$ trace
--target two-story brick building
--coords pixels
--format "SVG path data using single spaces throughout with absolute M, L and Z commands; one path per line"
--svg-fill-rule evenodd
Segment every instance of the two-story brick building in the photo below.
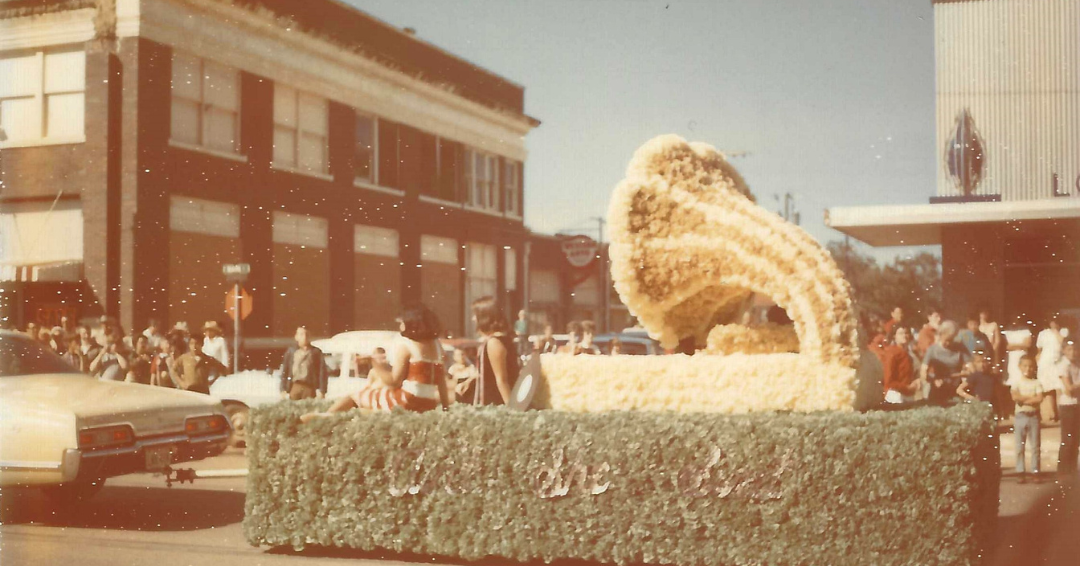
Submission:
M 245 327 L 252 335 L 287 336 L 300 323 L 322 336 L 340 330 L 388 328 L 403 302 L 422 301 L 433 308 L 453 335 L 469 331 L 465 305 L 486 294 L 504 298 L 510 311 L 524 302 L 524 246 L 530 235 L 523 223 L 524 138 L 539 122 L 524 113 L 524 88 L 335 0 L 146 0 L 29 2 L 17 0 L 0 3 L 0 281 L 0 296 L 9 321 L 55 323 L 62 313 L 79 318 L 110 313 L 126 327 L 141 327 L 150 317 L 199 325 L 206 320 L 224 320 L 222 264 L 242 262 L 252 265 L 246 286 L 256 303 Z

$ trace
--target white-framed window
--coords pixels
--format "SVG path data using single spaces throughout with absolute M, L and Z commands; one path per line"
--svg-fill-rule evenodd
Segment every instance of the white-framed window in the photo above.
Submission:
M 240 74 L 238 70 L 177 50 L 173 50 L 172 61 L 170 141 L 227 153 L 240 153 Z
M 517 288 L 517 261 L 516 250 L 510 247 L 504 247 L 505 282 L 505 289 L 508 291 L 515 291 Z
M 496 211 L 500 210 L 499 185 L 499 161 L 497 156 L 469 148 L 465 153 L 466 157 L 466 188 L 468 197 L 467 205 L 477 208 Z
M 601 305 L 602 291 L 601 283 L 599 277 L 593 274 L 573 288 L 572 293 L 572 302 L 575 305 L 590 306 L 597 306 Z
M 276 211 L 273 213 L 272 242 L 277 243 L 294 245 L 307 248 L 326 249 L 328 245 L 328 219 L 300 214 Z
M 273 166 L 280 168 L 291 169 L 324 175 L 328 174 L 328 142 L 329 104 L 327 99 L 299 91 L 293 88 L 274 83 L 274 101 Z
M 471 335 L 475 333 L 471 315 L 471 306 L 474 301 L 486 296 L 497 297 L 498 282 L 497 275 L 497 246 L 470 242 L 465 245 L 465 270 L 466 276 L 465 317 L 468 322 L 467 332 Z
M 521 205 L 521 163 L 507 159 L 504 160 L 503 175 L 503 181 L 505 212 L 510 215 L 518 217 L 522 216 Z
M 426 263 L 430 262 L 455 266 L 459 264 L 458 253 L 458 245 L 457 240 L 451 238 L 447 238 L 430 235 L 421 235 L 421 262 Z
M 240 238 L 240 206 L 235 204 L 173 195 L 170 201 L 170 229 L 179 232 L 196 233 L 231 238 Z
M 362 225 L 354 225 L 354 253 L 373 255 L 382 257 L 395 258 L 399 257 L 400 247 L 398 230 Z
M 378 155 L 377 151 L 378 129 L 378 121 L 376 117 L 365 115 L 358 112 L 356 115 L 354 152 L 353 167 L 356 181 L 371 184 L 377 184 L 377 171 Z
M 534 303 L 545 304 L 557 304 L 561 302 L 561 280 L 557 271 L 541 270 L 530 270 L 528 279 L 530 301 Z
M 50 50 L 0 56 L 0 128 L 4 135 L 0 139 L 0 147 L 28 143 L 71 143 L 85 141 L 85 51 L 69 50 Z

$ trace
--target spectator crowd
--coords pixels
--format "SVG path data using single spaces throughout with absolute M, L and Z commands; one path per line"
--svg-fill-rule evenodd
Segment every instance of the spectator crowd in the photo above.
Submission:
M 190 332 L 186 323 L 180 322 L 171 330 L 164 332 L 157 320 L 151 320 L 145 330 L 128 335 L 113 317 L 102 316 L 94 328 L 87 324 L 76 324 L 66 317 L 61 320 L 61 324 L 52 328 L 39 328 L 33 321 L 26 327 L 26 334 L 44 347 L 57 353 L 76 369 L 103 380 L 135 383 L 208 393 L 210 382 L 229 371 L 230 354 L 221 328 L 216 321 L 206 321 L 201 334 Z
M 1039 326 L 1029 316 L 1020 316 L 1004 327 L 993 319 L 989 309 L 983 308 L 965 318 L 962 326 L 951 320 L 943 320 L 940 310 L 930 309 L 925 322 L 916 330 L 908 325 L 902 308 L 895 307 L 887 320 L 872 319 L 866 324 L 870 329 L 869 348 L 882 363 L 884 403 L 900 404 L 924 401 L 934 404 L 947 404 L 961 400 L 988 402 L 1000 419 L 1012 418 L 1016 437 L 1017 471 L 1026 482 L 1025 448 L 1032 445 L 1031 472 L 1037 477 L 1040 470 L 1040 429 L 1043 423 L 1060 422 L 1061 436 L 1058 470 L 1063 473 L 1076 472 L 1080 437 L 1080 350 L 1075 345 L 1076 325 L 1054 313 Z
M 868 347 L 883 367 L 883 402 L 889 406 L 920 402 L 943 405 L 963 400 L 989 402 L 1000 419 L 1012 418 L 1017 440 L 1017 471 L 1025 478 L 1025 447 L 1032 444 L 1031 471 L 1038 475 L 1040 431 L 1043 422 L 1060 422 L 1061 436 L 1058 471 L 1076 472 L 1080 440 L 1080 350 L 1073 341 L 1076 325 L 1055 314 L 1048 317 L 1041 328 L 1025 315 L 1004 326 L 994 320 L 989 309 L 983 308 L 965 318 L 962 325 L 944 318 L 939 310 L 930 308 L 925 322 L 915 328 L 905 318 L 902 307 L 895 307 L 887 320 L 871 318 L 863 323 L 870 330 Z M 543 335 L 528 339 L 527 312 L 521 311 L 511 326 L 489 297 L 472 305 L 482 344 L 475 363 L 461 350 L 455 351 L 452 364 L 443 371 L 440 350 L 432 346 L 440 331 L 438 322 L 427 308 L 407 309 L 399 320 L 403 333 L 413 332 L 413 338 L 374 353 L 368 375 L 369 387 L 333 408 L 334 412 L 354 407 L 377 409 L 399 406 L 423 411 L 450 402 L 499 403 L 508 399 L 519 367 L 532 352 L 578 355 L 617 355 L 622 351 L 618 337 L 608 341 L 606 353 L 595 343 L 596 325 L 590 321 L 570 321 L 564 340 L 557 340 L 551 325 L 545 326 Z M 30 322 L 25 333 L 81 371 L 104 380 L 123 381 L 207 393 L 216 377 L 229 373 L 230 352 L 219 324 L 208 320 L 199 333 L 190 332 L 184 322 L 165 332 L 153 319 L 143 331 L 128 335 L 114 318 L 102 316 L 94 328 L 63 319 L 60 326 L 42 329 Z M 305 328 L 297 328 L 296 345 L 287 351 L 282 364 L 281 389 L 283 398 L 300 399 L 326 396 L 327 372 L 321 351 L 311 345 Z M 445 375 L 445 381 L 428 376 L 433 373 Z

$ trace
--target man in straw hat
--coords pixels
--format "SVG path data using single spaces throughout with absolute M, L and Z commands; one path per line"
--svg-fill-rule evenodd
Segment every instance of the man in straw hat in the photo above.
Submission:
M 203 329 L 205 336 L 203 341 L 202 350 L 204 354 L 214 359 L 226 368 L 231 368 L 228 348 L 221 328 L 216 321 L 207 321 L 204 325 Z

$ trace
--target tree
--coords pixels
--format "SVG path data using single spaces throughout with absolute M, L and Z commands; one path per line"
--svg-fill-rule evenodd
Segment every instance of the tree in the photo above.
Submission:
M 879 265 L 873 257 L 858 251 L 848 241 L 832 241 L 826 246 L 852 286 L 852 300 L 859 320 L 861 336 L 864 342 L 868 339 L 870 330 L 869 326 L 873 318 L 887 320 L 896 305 L 903 309 L 906 326 L 918 328 L 925 319 L 930 308 L 940 307 L 942 300 L 941 269 L 940 259 L 931 253 L 923 252 L 911 257 L 894 259 L 890 264 Z

